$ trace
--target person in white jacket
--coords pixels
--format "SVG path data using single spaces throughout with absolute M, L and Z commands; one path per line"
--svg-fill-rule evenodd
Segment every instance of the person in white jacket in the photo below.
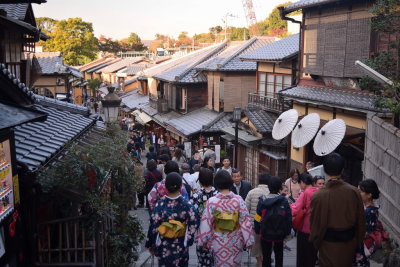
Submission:
M 269 194 L 268 183 L 270 176 L 268 173 L 263 173 L 259 175 L 259 185 L 255 188 L 250 191 L 249 192 L 245 200 L 245 202 L 253 222 L 253 230 L 254 228 L 254 217 L 256 213 L 257 205 L 259 201 L 260 196 Z M 257 265 L 260 267 L 262 266 L 262 251 L 260 239 L 258 235 L 253 232 L 255 240 L 255 242 L 251 252 L 251 256 L 257 258 Z

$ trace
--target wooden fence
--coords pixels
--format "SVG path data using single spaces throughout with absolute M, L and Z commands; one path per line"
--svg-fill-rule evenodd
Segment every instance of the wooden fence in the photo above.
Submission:
M 370 113 L 367 117 L 367 124 L 365 145 L 364 166 L 364 179 L 372 179 L 376 181 L 381 193 L 379 203 L 381 205 L 380 212 L 380 218 L 384 224 L 386 230 L 390 233 L 390 237 L 400 244 L 400 155 L 400 129 L 385 121 L 376 114 Z
M 37 241 L 38 257 L 36 266 L 96 266 L 100 267 L 104 266 L 107 259 L 107 247 L 106 240 L 113 223 L 109 220 L 100 221 L 97 223 L 90 222 L 86 216 L 73 217 L 45 222 L 38 225 L 38 236 Z

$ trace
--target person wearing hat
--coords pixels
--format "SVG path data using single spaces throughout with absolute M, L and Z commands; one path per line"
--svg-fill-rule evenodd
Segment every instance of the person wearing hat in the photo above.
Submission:
M 345 163 L 343 157 L 336 153 L 332 153 L 324 157 L 323 166 L 327 181 L 325 188 L 321 188 L 312 195 L 310 206 L 310 235 L 309 240 L 319 252 L 319 266 L 352 266 L 352 261 L 357 247 L 361 245 L 364 239 L 366 231 L 366 220 L 362 198 L 357 188 L 345 182 L 340 179 L 343 172 Z
M 202 246 L 213 251 L 215 266 L 241 266 L 243 249 L 252 247 L 254 242 L 252 222 L 248 210 L 244 201 L 240 196 L 233 193 L 229 190 L 233 183 L 231 176 L 226 170 L 220 170 L 215 176 L 214 181 L 214 185 L 219 192 L 215 197 L 211 197 L 207 202 L 204 209 L 196 241 L 198 246 Z
M 157 203 L 150 217 L 150 224 L 145 247 L 149 249 L 150 253 L 157 256 L 159 266 L 188 266 L 189 256 L 189 247 L 193 244 L 195 236 L 200 220 L 197 210 L 181 195 L 182 179 L 180 175 L 176 172 L 172 172 L 167 175 L 165 182 L 165 186 L 167 190 L 167 195 L 161 198 Z

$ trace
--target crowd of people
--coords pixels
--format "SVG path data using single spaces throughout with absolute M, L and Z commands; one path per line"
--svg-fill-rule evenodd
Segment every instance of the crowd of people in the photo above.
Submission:
M 374 202 L 379 196 L 379 190 L 374 180 L 363 180 L 357 188 L 340 179 L 345 163 L 342 157 L 335 153 L 325 156 L 323 166 L 326 176 L 311 176 L 307 171 L 302 173 L 297 169 L 290 170 L 290 176 L 283 184 L 280 178 L 266 173 L 259 174 L 258 186 L 253 189 L 248 181 L 243 180 L 241 171 L 232 167 L 228 157 L 222 159 L 222 167 L 215 168 L 215 152 L 211 149 L 207 150 L 202 158 L 198 152 L 194 152 L 192 158 L 186 159 L 180 147 L 175 149 L 174 155 L 160 147 L 150 145 L 144 174 L 145 188 L 139 195 L 139 206 L 148 208 L 150 219 L 150 225 L 147 236 L 146 246 L 158 259 L 159 266 L 188 266 L 189 256 L 189 247 L 195 244 L 198 261 L 198 266 L 241 266 L 242 254 L 246 251 L 256 258 L 258 266 L 283 266 L 283 252 L 285 248 L 291 250 L 286 245 L 286 241 L 296 235 L 297 240 L 296 266 L 369 266 L 369 257 L 387 236 L 379 220 L 379 207 Z M 137 160 L 141 146 L 139 142 L 131 141 L 128 149 Z M 311 162 L 306 165 L 307 170 L 314 166 Z M 157 142 L 150 135 L 150 141 Z

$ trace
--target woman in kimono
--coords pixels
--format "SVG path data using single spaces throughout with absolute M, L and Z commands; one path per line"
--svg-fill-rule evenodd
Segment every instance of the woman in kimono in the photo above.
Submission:
M 214 262 L 215 266 L 234 267 L 241 266 L 243 247 L 249 248 L 253 245 L 254 241 L 251 219 L 245 203 L 240 196 L 229 191 L 233 183 L 231 176 L 227 171 L 221 170 L 216 175 L 214 179 L 214 184 L 219 192 L 215 197 L 210 198 L 207 202 L 202 215 L 199 232 L 197 238 L 197 245 L 206 247 L 213 251 L 214 257 Z
M 186 200 L 182 197 L 180 191 L 182 187 L 182 178 L 178 173 L 172 172 L 166 176 L 165 184 L 168 194 L 160 199 L 157 203 L 150 218 L 150 225 L 145 246 L 149 249 L 150 253 L 157 255 L 159 266 L 172 267 L 172 266 L 183 267 L 188 266 L 189 254 L 189 247 L 194 243 L 194 237 L 198 227 L 200 219 L 196 209 Z
M 200 168 L 198 180 L 200 184 L 201 189 L 195 192 L 191 201 L 190 201 L 197 210 L 200 216 L 202 216 L 206 203 L 210 198 L 215 196 L 218 192 L 213 186 L 213 173 L 211 170 L 204 168 Z M 197 246 L 196 249 L 198 260 L 198 267 L 209 267 L 213 266 L 213 256 L 212 252 L 206 247 L 201 246 Z
M 362 199 L 364 204 L 366 219 L 366 233 L 364 241 L 361 247 L 357 248 L 355 256 L 353 262 L 353 266 L 362 267 L 370 267 L 369 257 L 375 252 L 376 248 L 381 245 L 382 241 L 386 241 L 388 237 L 384 230 L 380 221 L 379 220 L 379 206 L 375 205 L 374 200 L 378 199 L 380 194 L 379 188 L 374 180 L 370 179 L 367 179 L 360 182 L 358 187 Z

